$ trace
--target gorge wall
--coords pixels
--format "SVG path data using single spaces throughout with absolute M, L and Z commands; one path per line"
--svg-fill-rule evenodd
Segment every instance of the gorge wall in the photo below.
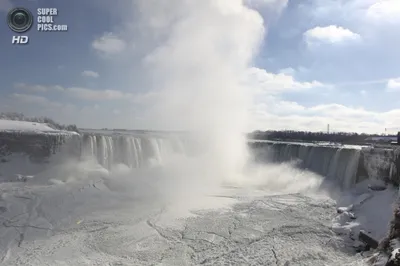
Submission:
M 26 132 L 19 131 L 17 132 L 0 132 L 0 158 L 3 162 L 7 161 L 6 157 L 13 154 L 26 154 L 32 162 L 42 162 L 53 155 L 61 151 L 67 151 L 72 156 L 79 156 L 80 135 L 69 132 L 44 133 Z

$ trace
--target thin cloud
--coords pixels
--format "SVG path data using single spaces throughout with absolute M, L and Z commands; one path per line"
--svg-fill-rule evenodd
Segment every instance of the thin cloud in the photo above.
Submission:
M 105 33 L 100 37 L 96 39 L 92 42 L 92 48 L 94 49 L 102 55 L 108 56 L 117 54 L 125 50 L 127 45 L 125 41 L 121 39 L 112 33 L 107 32 L 109 33 Z
M 326 131 L 326 124 L 330 124 L 332 131 L 376 133 L 383 133 L 385 128 L 390 128 L 394 125 L 400 124 L 400 109 L 395 109 L 384 112 L 376 112 L 360 107 L 351 107 L 335 103 L 315 105 L 310 107 L 304 106 L 295 102 L 291 102 L 283 100 L 278 97 L 266 97 L 263 103 L 258 104 L 253 107 L 251 111 L 252 122 L 251 129 L 254 130 L 258 129 L 265 130 L 270 129 L 281 130 L 283 129 L 313 131 Z
M 82 76 L 87 77 L 94 78 L 98 78 L 100 76 L 97 72 L 89 70 L 84 70 L 81 74 Z
M 400 1 L 396 0 L 381 0 L 371 5 L 367 10 L 366 14 L 369 19 L 380 22 L 400 22 Z
M 330 44 L 342 43 L 348 41 L 352 41 L 361 39 L 360 35 L 351 31 L 351 30 L 339 26 L 333 25 L 325 27 L 317 27 L 307 30 L 304 34 L 305 39 L 308 43 L 319 42 L 332 43 Z
M 42 92 L 57 91 L 62 91 L 64 90 L 62 86 L 56 85 L 47 86 L 45 85 L 32 85 L 20 82 L 19 83 L 15 83 L 14 86 L 15 89 L 23 90 L 33 92 L 39 92 L 44 93 Z
M 63 104 L 53 101 L 51 101 L 45 97 L 41 96 L 14 93 L 14 94 L 11 95 L 11 98 L 17 100 L 26 104 L 33 104 L 38 105 L 44 107 L 58 107 L 63 106 Z
M 394 78 L 396 79 L 392 79 L 388 80 L 387 85 L 387 91 L 392 92 L 396 91 L 400 91 L 400 78 Z
M 116 100 L 129 99 L 133 96 L 129 93 L 125 93 L 117 90 L 95 90 L 86 88 L 76 87 L 71 87 L 73 88 L 68 88 L 65 90 L 67 94 L 75 98 L 92 101 Z
M 94 101 L 117 100 L 133 100 L 134 98 L 132 94 L 123 92 L 122 91 L 109 89 L 105 90 L 98 90 L 81 87 L 67 87 L 65 88 L 61 86 L 57 85 L 32 85 L 24 83 L 17 83 L 13 85 L 17 89 L 23 90 L 31 92 L 41 93 L 50 92 L 52 91 L 66 94 L 74 98 L 83 100 Z
M 320 87 L 328 87 L 328 84 L 324 84 L 320 82 L 315 80 L 308 82 L 300 82 L 295 79 L 292 75 L 281 73 L 276 74 L 268 72 L 263 69 L 252 67 L 254 68 L 250 68 L 244 80 L 245 84 L 250 87 L 257 93 L 277 94 L 286 92 L 291 91 L 302 91 Z

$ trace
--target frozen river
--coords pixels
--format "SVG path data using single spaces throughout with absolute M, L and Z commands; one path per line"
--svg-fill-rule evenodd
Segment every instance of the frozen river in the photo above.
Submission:
M 1 185 L 2 199 L 2 225 L 0 229 L 1 239 L 2 265 L 185 265 L 363 265 L 356 263 L 357 256 L 342 237 L 336 235 L 331 229 L 331 222 L 336 214 L 336 204 L 330 197 L 320 194 L 287 193 L 270 195 L 265 191 L 254 188 L 225 187 L 218 190 L 213 195 L 182 198 L 177 197 L 171 201 L 165 200 L 169 195 L 161 195 L 156 188 L 145 182 L 137 184 L 138 190 L 128 193 L 120 183 L 97 178 L 72 184 L 37 185 L 10 183 Z

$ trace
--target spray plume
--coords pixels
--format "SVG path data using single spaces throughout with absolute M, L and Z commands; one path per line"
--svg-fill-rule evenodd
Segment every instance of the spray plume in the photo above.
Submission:
M 246 161 L 247 154 L 245 134 L 248 124 L 247 110 L 251 101 L 252 94 L 241 82 L 243 74 L 252 62 L 263 39 L 265 31 L 262 18 L 259 13 L 251 9 L 241 0 L 211 0 L 193 1 L 183 0 L 163 1 L 148 0 L 144 1 L 135 1 L 136 19 L 135 43 L 136 51 L 142 53 L 145 76 L 154 95 L 153 106 L 146 117 L 160 128 L 188 130 L 194 132 L 204 151 L 204 156 L 199 161 L 202 174 L 210 178 L 229 179 L 236 175 Z

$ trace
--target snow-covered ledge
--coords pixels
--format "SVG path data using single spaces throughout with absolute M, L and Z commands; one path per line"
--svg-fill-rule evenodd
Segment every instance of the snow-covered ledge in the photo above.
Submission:
M 0 120 L 0 179 L 8 179 L 12 178 L 17 174 L 30 175 L 35 174 L 38 168 L 38 164 L 44 165 L 62 160 L 66 157 L 75 157 L 79 158 L 80 154 L 80 135 L 76 132 L 55 129 L 48 125 L 43 123 L 5 120 Z
M 31 122 L 21 121 L 6 120 L 0 119 L 0 133 L 9 133 L 18 134 L 16 133 L 25 134 L 57 134 L 74 135 L 78 135 L 78 133 L 70 131 L 59 130 L 55 129 L 44 123 Z

